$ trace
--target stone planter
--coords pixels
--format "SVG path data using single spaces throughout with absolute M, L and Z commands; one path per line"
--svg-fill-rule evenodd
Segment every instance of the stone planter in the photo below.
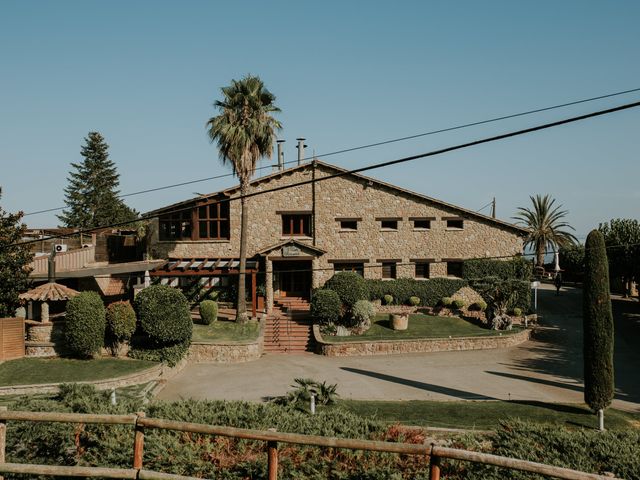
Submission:
M 391 314 L 391 322 L 393 330 L 406 330 L 408 327 L 408 318 L 409 318 L 408 314 Z

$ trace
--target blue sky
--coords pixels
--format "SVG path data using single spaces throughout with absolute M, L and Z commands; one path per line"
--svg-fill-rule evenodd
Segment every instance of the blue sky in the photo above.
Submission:
M 3 209 L 29 212 L 64 205 L 63 192 L 71 162 L 80 161 L 79 150 L 88 131 L 97 130 L 105 136 L 120 173 L 122 193 L 228 173 L 206 135 L 205 126 L 220 87 L 248 73 L 258 74 L 277 98 L 287 161 L 296 159 L 295 137 L 306 136 L 309 152 L 318 154 L 612 92 L 640 87 L 640 65 L 638 61 L 640 2 L 543 1 L 535 2 L 317 2 L 9 1 L 0 2 L 0 160 Z M 508 219 L 536 193 L 551 193 L 569 212 L 568 218 L 581 238 L 599 223 L 617 217 L 639 218 L 640 108 L 527 136 L 374 171 L 370 175 L 476 211 L 496 197 L 498 217 Z M 348 169 L 409 155 L 640 99 L 638 93 L 541 114 L 324 158 Z M 143 212 L 232 184 L 231 177 L 129 198 L 128 204 Z M 52 213 L 25 217 L 30 226 L 55 226 L 58 220 Z

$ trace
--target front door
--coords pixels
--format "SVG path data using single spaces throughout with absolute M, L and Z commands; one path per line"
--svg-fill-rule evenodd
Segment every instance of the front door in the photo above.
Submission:
M 274 292 L 276 297 L 300 297 L 308 299 L 311 292 L 312 264 L 310 260 L 299 260 L 295 261 L 273 261 L 274 281 Z

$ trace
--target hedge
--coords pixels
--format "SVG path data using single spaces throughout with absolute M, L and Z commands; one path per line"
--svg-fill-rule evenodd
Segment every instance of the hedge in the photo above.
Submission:
M 533 263 L 521 257 L 517 257 L 508 260 L 490 259 L 477 259 L 467 260 L 463 262 L 463 266 L 462 277 L 468 280 L 486 277 L 497 277 L 504 280 L 525 280 L 529 281 L 532 277 L 533 271 Z
M 95 292 L 86 291 L 68 301 L 66 309 L 65 326 L 64 333 L 66 345 L 75 355 L 84 358 L 90 357 L 99 353 L 104 344 L 106 323 L 106 315 L 104 305 L 100 296 Z
M 519 280 L 505 280 L 495 277 L 487 277 L 470 281 L 470 286 L 479 293 L 487 304 L 491 305 L 494 292 L 498 288 L 503 296 L 513 294 L 514 298 L 508 307 L 510 309 L 519 308 L 524 312 L 529 312 L 531 308 L 531 287 L 529 281 Z
M 371 279 L 365 280 L 370 301 L 383 299 L 385 295 L 391 295 L 395 304 L 404 305 L 409 305 L 411 301 L 411 297 L 419 297 L 421 306 L 435 307 L 442 298 L 451 296 L 461 288 L 467 286 L 468 282 L 464 279 L 442 278 L 435 278 L 427 280 L 418 280 L 407 278 L 402 278 L 394 280 Z
M 366 299 L 367 295 L 367 289 L 366 282 L 362 276 L 354 272 L 339 272 L 335 274 L 325 283 L 324 288 L 332 290 L 336 292 L 344 306 L 350 310 L 358 300 Z

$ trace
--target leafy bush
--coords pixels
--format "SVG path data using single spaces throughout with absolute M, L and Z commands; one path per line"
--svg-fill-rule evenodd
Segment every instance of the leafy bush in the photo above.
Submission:
M 338 295 L 343 305 L 350 310 L 355 304 L 359 300 L 367 299 L 368 295 L 367 293 L 366 282 L 362 276 L 354 272 L 338 272 L 325 283 L 324 288 L 335 291 Z
M 392 295 L 388 294 L 385 294 L 383 298 L 385 305 L 390 305 L 392 304 L 394 299 Z
M 217 319 L 218 310 L 218 306 L 217 302 L 210 300 L 205 300 L 200 303 L 199 308 L 200 313 L 203 325 L 209 325 Z
M 440 303 L 445 307 L 449 307 L 453 305 L 453 299 L 450 297 L 443 297 Z
M 533 265 L 532 261 L 527 260 L 522 257 L 517 257 L 508 260 L 492 259 L 477 259 L 467 260 L 463 262 L 463 270 L 462 277 L 469 280 L 487 277 L 496 277 L 505 280 L 530 280 L 533 273 Z
M 275 398 L 273 403 L 293 407 L 298 410 L 306 412 L 309 411 L 311 396 L 314 395 L 316 406 L 321 406 L 334 404 L 337 396 L 337 384 L 327 384 L 325 380 L 321 383 L 312 379 L 306 378 L 294 378 L 294 385 L 290 385 L 294 390 L 290 391 L 284 396 Z
M 367 300 L 359 300 L 354 306 L 352 310 L 353 321 L 359 334 L 363 333 L 371 327 L 371 321 L 376 314 L 376 310 L 372 303 Z
M 501 309 L 505 312 L 515 308 L 520 308 L 524 312 L 529 311 L 531 306 L 531 290 L 529 281 L 511 280 L 502 280 L 496 277 L 485 277 L 485 278 L 474 280 L 470 282 L 472 288 L 480 294 L 491 310 L 495 310 L 498 304 L 502 305 Z
M 130 354 L 133 358 L 160 360 L 173 366 L 182 359 L 187 351 L 191 340 L 193 325 L 191 319 L 189 305 L 187 300 L 181 291 L 164 285 L 153 285 L 139 292 L 135 299 L 134 306 L 140 322 L 141 336 L 132 340 L 133 349 Z
M 465 306 L 465 302 L 463 300 L 459 299 L 456 299 L 452 301 L 452 305 L 454 308 L 459 310 Z
M 487 309 L 487 304 L 483 299 L 472 304 L 472 309 L 477 310 L 483 312 Z
M 339 296 L 335 291 L 326 288 L 317 290 L 314 293 L 311 300 L 310 309 L 311 315 L 315 323 L 322 324 L 337 323 L 340 317 L 342 310 L 342 303 Z
M 415 296 L 411 296 L 409 299 L 409 301 L 410 305 L 414 306 L 418 306 L 419 305 L 421 301 L 419 297 Z
M 383 299 L 385 295 L 391 295 L 393 298 L 393 303 L 401 305 L 408 305 L 412 296 L 419 297 L 421 305 L 432 307 L 436 306 L 443 297 L 452 295 L 461 288 L 468 285 L 467 281 L 462 279 L 444 278 L 435 278 L 427 280 L 418 280 L 406 278 L 391 280 L 385 280 L 373 279 L 365 280 L 369 294 L 369 300 Z
M 513 309 L 513 315 L 517 317 L 521 317 L 522 315 L 522 310 L 519 308 L 517 307 Z
M 106 310 L 106 339 L 112 350 L 116 355 L 120 349 L 122 344 L 130 340 L 136 328 L 136 318 L 134 309 L 128 301 L 120 301 L 109 304 Z
M 77 296 L 68 301 L 66 309 L 66 320 L 64 334 L 67 347 L 76 355 L 83 358 L 87 358 L 99 353 L 104 343 L 106 323 L 106 315 L 104 305 L 99 295 L 95 292 L 82 292 Z

